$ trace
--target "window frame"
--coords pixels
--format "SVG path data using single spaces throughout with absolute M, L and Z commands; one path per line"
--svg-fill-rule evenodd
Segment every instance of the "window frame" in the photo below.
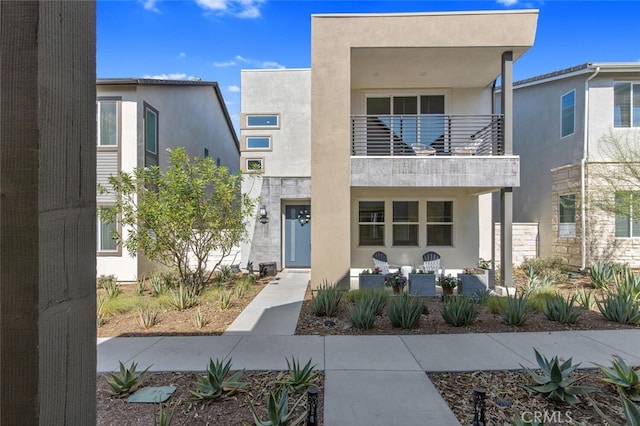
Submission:
M 242 129 L 279 129 L 281 125 L 281 118 L 279 113 L 244 113 L 242 116 Z M 275 117 L 276 123 L 274 124 L 265 124 L 253 125 L 249 124 L 250 118 L 255 117 L 269 117 L 271 116 Z
M 118 97 L 98 96 L 96 99 L 96 144 L 97 150 L 103 150 L 107 151 L 114 150 L 118 150 L 121 144 L 121 104 L 122 98 Z M 101 109 L 102 111 L 101 103 L 115 103 L 116 109 L 116 118 L 115 122 L 116 128 L 116 145 L 105 145 L 100 143 L 101 135 L 101 126 L 102 122 L 101 117 Z
M 155 165 L 159 165 L 159 150 L 160 152 L 159 143 L 159 111 L 155 108 L 146 102 L 144 102 L 143 107 L 144 137 L 143 135 L 144 143 L 144 166 L 147 167 Z M 147 113 L 150 112 L 155 116 L 155 152 L 148 150 L 148 121 Z M 155 160 L 155 164 L 151 164 L 148 162 L 148 158 L 152 158 Z
M 575 134 L 575 129 L 576 119 L 575 115 L 576 111 L 576 90 L 572 89 L 561 96 L 560 103 L 560 113 L 561 117 L 560 124 L 560 135 L 561 139 L 565 138 L 574 134 Z M 571 126 L 571 130 L 568 134 L 564 134 L 565 114 L 564 99 L 569 95 L 573 95 L 573 100 L 571 106 L 571 119 L 572 117 Z
M 428 199 L 424 201 L 425 209 L 425 229 L 424 233 L 425 237 L 425 248 L 436 247 L 455 247 L 455 205 L 454 200 L 448 199 L 444 199 L 440 200 L 436 199 Z M 451 222 L 429 222 L 429 203 L 451 203 Z M 429 235 L 428 231 L 430 225 L 434 225 L 441 226 L 445 225 L 450 227 L 450 237 L 451 243 L 443 245 L 441 244 L 429 244 Z
M 621 80 L 617 81 L 614 81 L 613 86 L 613 120 L 612 118 L 613 126 L 611 127 L 618 129 L 625 129 L 640 128 L 640 81 L 630 80 Z M 629 107 L 629 125 L 617 125 L 616 114 L 616 86 L 625 84 L 630 86 L 628 94 L 629 98 L 628 109 Z M 638 109 L 638 117 L 635 116 L 634 109 Z M 635 99 L 637 95 L 638 101 L 638 105 L 635 105 Z M 620 115 L 620 121 L 622 121 L 622 115 Z M 636 95 L 636 88 L 638 92 Z
M 272 147 L 273 139 L 271 135 L 243 135 L 243 142 L 242 147 L 243 151 L 272 151 Z M 249 139 L 267 139 L 268 143 L 267 147 L 250 147 Z
M 385 239 L 386 227 L 386 220 L 387 216 L 386 211 L 386 201 L 378 199 L 363 199 L 358 201 L 357 207 L 358 223 L 357 230 L 358 236 L 357 234 L 358 247 L 385 247 L 386 237 Z M 368 221 L 364 222 L 360 221 L 360 203 L 364 203 L 382 203 L 383 219 L 382 221 Z M 382 226 L 381 235 L 382 233 L 382 244 L 362 244 L 360 229 L 361 225 L 364 226 Z
M 558 197 L 558 238 L 576 238 L 577 209 L 577 202 L 576 204 L 577 197 L 575 193 L 559 194 Z M 569 222 L 563 222 L 563 211 L 565 208 L 569 209 L 573 208 L 573 221 Z M 573 207 L 562 207 L 567 205 L 563 200 L 569 199 L 567 198 L 572 196 L 573 200 L 572 199 Z
M 640 199 L 640 191 L 633 191 L 617 191 L 614 195 L 614 200 L 617 210 L 617 201 L 620 193 L 628 193 L 631 197 L 629 205 L 628 217 L 626 214 L 622 215 L 615 213 L 614 218 L 614 235 L 615 239 L 636 239 L 640 238 L 640 219 L 636 220 L 633 219 L 634 211 L 634 206 L 636 203 L 640 209 L 640 201 L 635 201 L 635 197 Z M 627 223 L 627 230 L 626 235 L 620 236 L 618 234 L 617 223 L 620 218 L 624 218 Z
M 264 173 L 265 171 L 265 157 L 244 157 L 242 163 L 242 168 L 243 172 L 248 173 Z M 259 169 L 253 169 L 249 167 L 249 162 L 252 161 L 261 162 L 261 168 Z
M 392 233 L 391 244 L 392 247 L 420 247 L 419 229 L 420 227 L 420 200 L 391 200 L 391 235 Z M 415 221 L 402 221 L 396 220 L 395 211 L 395 203 L 414 203 L 417 209 Z M 396 226 L 406 226 L 408 235 L 411 231 L 412 227 L 415 227 L 415 244 L 399 244 L 396 240 Z M 411 210 L 408 207 L 408 212 Z
M 116 248 L 113 250 L 106 250 L 102 249 L 102 241 L 104 236 L 102 232 L 102 224 L 103 222 L 98 214 L 96 214 L 96 255 L 102 257 L 118 257 L 122 256 L 122 246 L 116 242 Z M 120 215 L 116 215 L 115 230 L 122 236 L 122 228 L 120 219 Z M 96 207 L 106 209 L 114 209 L 116 205 L 104 204 Z

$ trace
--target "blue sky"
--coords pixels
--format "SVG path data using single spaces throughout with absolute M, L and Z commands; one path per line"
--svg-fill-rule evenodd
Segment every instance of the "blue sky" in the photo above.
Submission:
M 97 78 L 146 77 L 187 79 L 196 77 L 209 81 L 218 81 L 230 114 L 236 126 L 240 110 L 240 70 L 260 68 L 308 68 L 310 64 L 310 15 L 318 13 L 360 13 L 535 9 L 540 11 L 535 45 L 514 66 L 514 78 L 518 80 L 588 62 L 617 62 L 640 61 L 640 45 L 637 32 L 640 15 L 640 1 L 577 1 L 563 0 L 530 1 L 512 0 L 483 1 L 372 1 L 219 0 L 97 0 Z

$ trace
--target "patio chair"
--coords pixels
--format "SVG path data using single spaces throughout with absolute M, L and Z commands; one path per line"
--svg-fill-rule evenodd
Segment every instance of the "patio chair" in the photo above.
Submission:
M 470 144 L 462 146 L 452 147 L 451 152 L 455 155 L 475 155 L 483 143 L 485 141 L 481 138 L 472 138 Z
M 390 271 L 390 267 L 399 269 L 399 265 L 393 265 L 388 263 L 387 255 L 384 252 L 378 251 L 373 254 L 372 259 L 373 259 L 374 267 L 380 268 L 382 274 L 388 274 Z
M 434 271 L 435 275 L 439 273 L 441 256 L 437 252 L 430 251 L 423 254 L 422 259 L 423 257 L 423 268 L 424 272 Z

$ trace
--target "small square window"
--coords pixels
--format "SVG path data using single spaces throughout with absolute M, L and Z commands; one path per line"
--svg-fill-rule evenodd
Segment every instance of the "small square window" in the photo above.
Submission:
M 259 173 L 264 172 L 264 159 L 262 158 L 246 158 L 245 161 L 245 170 L 246 172 L 250 172 Z

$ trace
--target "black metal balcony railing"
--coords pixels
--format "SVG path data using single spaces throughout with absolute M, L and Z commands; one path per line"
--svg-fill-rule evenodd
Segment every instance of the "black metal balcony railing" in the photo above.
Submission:
M 504 150 L 503 125 L 502 115 L 428 115 L 351 115 L 351 156 L 421 156 L 436 155 L 440 156 L 463 155 L 503 155 Z

